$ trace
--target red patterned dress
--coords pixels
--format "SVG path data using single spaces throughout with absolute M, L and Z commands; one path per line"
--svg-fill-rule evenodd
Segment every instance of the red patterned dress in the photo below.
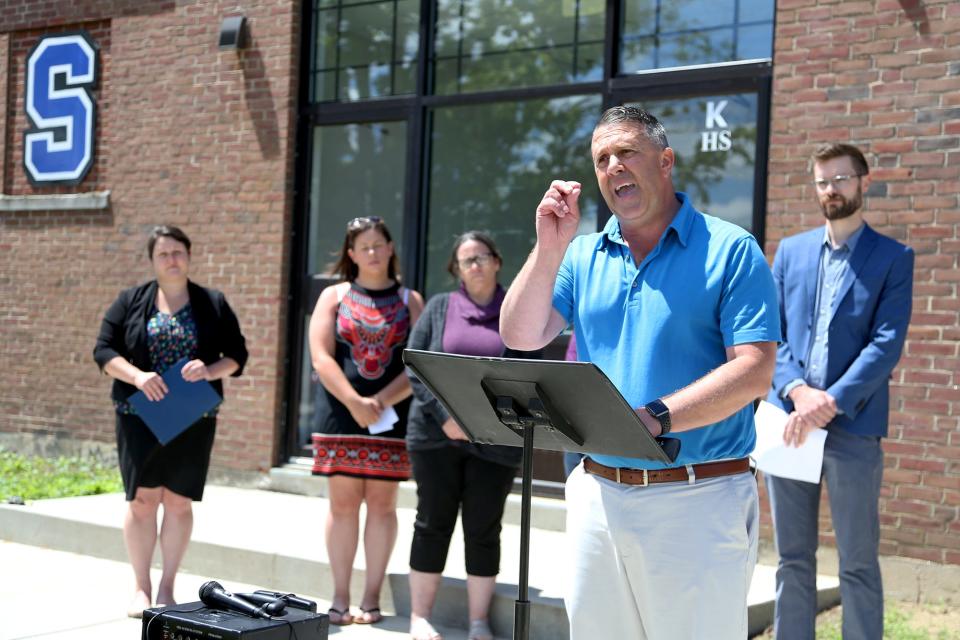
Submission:
M 370 290 L 353 283 L 339 304 L 336 317 L 335 359 L 354 388 L 363 396 L 372 396 L 383 388 L 398 375 L 405 375 L 401 356 L 411 329 L 410 313 L 406 301 L 407 291 L 396 284 L 384 290 Z M 374 436 L 355 422 L 346 406 L 321 386 L 315 406 L 315 431 L 312 436 L 314 455 L 313 473 L 317 475 L 347 475 L 356 477 L 389 480 L 405 480 L 411 476 L 411 467 L 405 445 L 406 425 L 409 399 L 395 405 L 399 420 L 390 431 Z

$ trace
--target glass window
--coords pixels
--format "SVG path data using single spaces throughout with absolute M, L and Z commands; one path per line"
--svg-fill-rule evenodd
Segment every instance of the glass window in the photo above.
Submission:
M 736 58 L 744 60 L 766 58 L 770 57 L 770 44 L 773 40 L 774 34 L 774 26 L 772 21 L 767 23 L 739 27 L 738 32 Z
M 404 273 L 405 280 L 429 296 L 455 286 L 445 269 L 454 236 L 473 228 L 491 233 L 505 256 L 500 282 L 510 284 L 535 243 L 534 208 L 553 178 L 582 182 L 580 234 L 593 232 L 607 211 L 599 194 L 590 156 L 591 134 L 604 105 L 638 102 L 663 120 L 677 157 L 674 180 L 699 209 L 753 231 L 755 175 L 765 175 L 765 168 L 756 168 L 759 96 L 769 96 L 771 66 L 762 64 L 729 66 L 721 63 L 772 58 L 775 0 L 615 0 L 477 0 L 344 0 L 308 0 L 309 22 L 303 33 L 313 39 L 305 53 L 307 103 L 299 112 L 309 154 L 296 161 L 307 163 L 304 209 L 295 221 L 296 242 L 307 246 L 294 267 L 294 316 L 304 332 L 290 343 L 291 360 L 300 360 L 290 376 L 287 433 L 294 455 L 303 455 L 315 422 L 314 403 L 320 388 L 309 361 L 306 326 L 321 289 L 330 282 L 329 267 L 341 248 L 347 220 L 375 214 L 387 220 L 402 258 L 416 250 L 416 273 Z M 431 34 L 420 51 L 420 33 Z M 646 80 L 628 75 L 653 71 Z
M 582 183 L 580 233 L 596 231 L 600 198 L 593 172 L 590 150 L 592 132 L 601 111 L 600 96 L 577 96 L 558 99 L 463 106 L 436 109 L 433 114 L 432 145 L 426 251 L 426 293 L 430 295 L 451 288 L 452 282 L 445 269 L 453 239 L 462 232 L 473 229 L 490 232 L 505 259 L 499 280 L 505 285 L 511 283 L 535 242 L 534 214 L 536 205 L 552 179 L 578 180 Z
M 775 2 L 768 0 L 738 0 L 738 10 L 740 15 L 747 16 L 753 21 L 773 22 L 774 16 Z
M 376 0 L 372 1 L 344 0 L 318 0 L 314 10 L 315 20 L 315 37 L 312 73 L 311 73 L 313 101 L 353 101 L 379 97 L 414 93 L 419 43 L 420 0 Z
M 771 57 L 773 41 L 773 17 L 774 1 L 768 0 L 623 0 L 621 67 L 622 73 L 633 73 L 653 69 L 687 66 Z
M 300 383 L 300 401 L 297 411 L 296 440 L 296 455 L 309 455 L 308 451 L 311 444 L 311 434 L 320 430 L 315 414 L 315 408 L 318 398 L 323 392 L 323 388 L 312 365 L 310 353 L 308 330 L 312 313 L 307 313 L 303 321 L 303 338 L 301 368 L 299 379 Z
M 314 131 L 310 194 L 310 208 L 307 274 L 328 273 L 327 266 L 336 259 L 341 249 L 347 222 L 356 217 L 376 215 L 384 219 L 399 250 L 403 245 L 402 229 L 407 122 L 365 123 L 316 127 Z
M 559 12 L 555 4 L 534 0 L 438 0 L 434 60 L 434 92 L 443 95 L 477 91 L 593 80 L 602 78 L 605 10 L 605 0 L 560 0 Z
M 750 93 L 675 100 L 645 101 L 640 105 L 661 120 L 666 129 L 669 143 L 676 155 L 674 182 L 677 190 L 686 192 L 699 210 L 732 222 L 752 232 L 754 175 L 757 127 L 757 94 Z

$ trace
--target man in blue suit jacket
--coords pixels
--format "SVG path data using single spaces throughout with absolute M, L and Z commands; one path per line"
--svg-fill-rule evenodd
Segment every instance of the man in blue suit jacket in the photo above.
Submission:
M 778 291 L 783 340 L 779 347 L 776 370 L 768 400 L 790 413 L 784 436 L 787 445 L 799 446 L 813 429 L 827 429 L 823 466 L 840 561 L 843 638 L 882 639 L 883 597 L 878 557 L 879 537 L 878 502 L 884 462 L 879 439 L 888 434 L 889 378 L 900 357 L 910 319 L 914 255 L 912 249 L 875 231 L 863 221 L 862 196 L 870 184 L 869 169 L 862 153 L 852 145 L 834 144 L 819 148 L 814 156 L 814 185 L 827 225 L 783 240 L 774 259 L 774 276 Z M 766 476 L 780 560 L 777 573 L 775 638 L 813 640 L 816 610 L 816 551 L 818 543 L 818 509 L 822 485 Z

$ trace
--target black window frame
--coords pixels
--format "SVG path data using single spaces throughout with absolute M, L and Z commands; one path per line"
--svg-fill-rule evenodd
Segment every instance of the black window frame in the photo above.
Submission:
M 762 247 L 764 243 L 770 106 L 773 69 L 772 59 L 748 60 L 619 74 L 620 42 L 618 38 L 622 0 L 606 0 L 606 17 L 603 80 L 596 81 L 445 95 L 427 94 L 425 89 L 432 86 L 431 63 L 434 57 L 435 0 L 421 0 L 420 45 L 417 57 L 416 94 L 345 102 L 313 102 L 311 77 L 315 19 L 312 2 L 303 2 L 300 54 L 294 186 L 294 210 L 290 238 L 290 264 L 287 306 L 286 358 L 283 363 L 283 399 L 276 465 L 303 459 L 303 449 L 297 442 L 297 423 L 301 398 L 305 314 L 310 313 L 320 291 L 334 281 L 306 273 L 309 230 L 310 185 L 313 129 L 318 126 L 403 120 L 407 122 L 406 172 L 403 219 L 402 273 L 406 284 L 421 290 L 425 281 L 428 182 L 431 155 L 430 140 L 432 109 L 439 107 L 585 95 L 600 95 L 604 108 L 630 101 L 691 97 L 753 92 L 757 94 L 757 135 L 754 170 L 753 231 Z M 611 213 L 601 200 L 598 216 L 598 229 L 607 222 Z M 562 358 L 565 342 L 552 345 L 550 355 Z

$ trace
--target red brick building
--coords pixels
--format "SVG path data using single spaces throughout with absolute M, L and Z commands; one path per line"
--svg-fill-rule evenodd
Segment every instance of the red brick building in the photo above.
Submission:
M 314 382 L 305 363 L 303 327 L 325 278 L 326 255 L 340 244 L 343 222 L 357 215 L 382 214 L 396 233 L 407 282 L 430 294 L 443 289 L 442 264 L 451 234 L 473 227 L 490 229 L 506 251 L 506 278 L 512 277 L 533 241 L 531 208 L 552 176 L 563 174 L 589 182 L 588 131 L 604 105 L 638 101 L 663 118 L 680 159 L 677 181 L 706 211 L 738 222 L 758 235 L 771 259 L 780 238 L 820 224 L 807 158 L 824 141 L 850 141 L 868 151 L 875 182 L 865 202 L 869 223 L 913 247 L 917 254 L 913 319 L 904 356 L 895 372 L 882 509 L 883 553 L 960 566 L 960 297 L 960 206 L 960 4 L 943 0 L 669 2 L 630 0 L 564 0 L 559 7 L 533 1 L 521 8 L 492 0 L 315 1 L 186 2 L 0 0 L 0 425 L 0 443 L 113 443 L 109 380 L 98 374 L 90 354 L 102 314 L 120 289 L 151 277 L 144 246 L 147 231 L 158 222 L 181 225 L 194 239 L 193 279 L 224 290 L 241 321 L 252 355 L 243 378 L 229 381 L 212 463 L 219 469 L 252 476 L 306 455 Z M 83 31 L 96 48 L 96 79 L 87 90 L 95 109 L 92 157 L 82 179 L 47 183 L 29 178 L 26 133 L 44 128 L 28 115 L 28 59 L 42 38 Z M 585 190 L 585 231 L 595 230 L 609 215 L 593 188 Z M 218 46 L 225 17 L 246 18 L 238 49 Z
M 771 257 L 780 238 L 819 224 L 819 212 L 810 206 L 814 190 L 805 171 L 810 150 L 821 142 L 849 140 L 869 152 L 876 188 L 866 202 L 867 222 L 912 247 L 916 253 L 913 313 L 905 352 L 893 376 L 890 437 L 884 441 L 885 469 L 881 509 L 881 547 L 882 553 L 960 565 L 960 327 L 958 284 L 960 280 L 960 201 L 960 4 L 948 2 L 891 1 L 833 2 L 778 1 L 769 163 L 766 250 Z
M 193 278 L 224 291 L 240 316 L 252 353 L 247 375 L 229 382 L 214 464 L 233 469 L 263 471 L 276 461 L 278 432 L 285 380 L 283 361 L 293 185 L 298 19 L 295 6 L 256 2 L 244 11 L 255 28 L 250 45 L 244 52 L 218 50 L 218 32 L 227 4 L 158 2 L 6 2 L 0 5 L 0 56 L 3 135 L 2 156 L 3 196 L 110 192 L 107 209 L 3 210 L 0 279 L 2 295 L 2 431 L 110 441 L 109 380 L 91 364 L 92 342 L 105 309 L 120 289 L 152 277 L 145 251 L 145 233 L 160 220 L 183 226 L 194 239 Z M 82 183 L 74 187 L 31 187 L 23 170 L 23 131 L 29 127 L 23 107 L 26 54 L 41 35 L 82 29 L 99 44 L 100 80 L 93 91 L 98 108 L 95 164 Z

